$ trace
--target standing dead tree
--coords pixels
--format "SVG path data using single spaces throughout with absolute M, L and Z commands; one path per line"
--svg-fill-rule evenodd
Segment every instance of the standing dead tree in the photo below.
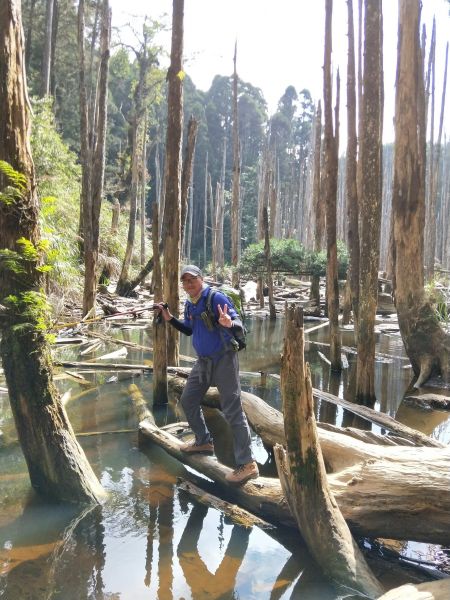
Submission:
M 340 371 L 342 367 L 341 361 L 340 338 L 338 318 L 339 314 L 339 297 L 337 257 L 336 222 L 336 206 L 338 159 L 338 132 L 339 126 L 337 117 L 339 108 L 339 75 L 337 76 L 336 113 L 335 123 L 333 128 L 331 64 L 332 40 L 332 12 L 333 4 L 332 0 L 326 0 L 325 27 L 324 76 L 323 88 L 324 102 L 324 175 L 323 195 L 325 199 L 326 209 L 327 255 L 327 298 L 328 314 L 330 325 L 330 352 L 331 370 Z
M 365 0 L 364 27 L 364 57 L 362 109 L 362 140 L 360 160 L 361 164 L 361 193 L 359 197 L 359 209 L 361 234 L 360 241 L 359 288 L 359 304 L 357 346 L 358 350 L 356 396 L 361 402 L 370 403 L 375 399 L 374 383 L 375 337 L 374 329 L 377 304 L 382 188 L 382 143 L 383 99 L 382 42 L 382 17 L 381 0 Z
M 417 379 L 414 386 L 419 387 L 433 374 L 440 375 L 447 381 L 450 375 L 450 336 L 443 331 L 433 309 L 424 292 L 424 246 L 423 237 L 425 213 L 425 108 L 422 55 L 419 40 L 420 0 L 401 0 L 399 7 L 399 40 L 397 64 L 395 123 L 395 152 L 393 198 L 393 255 L 394 273 L 393 282 L 395 303 L 398 315 L 399 326 L 405 348 Z
M 239 132 L 238 107 L 238 78 L 236 69 L 237 51 L 237 41 L 235 44 L 233 82 L 233 171 L 232 192 L 231 215 L 231 263 L 233 268 L 232 277 L 232 285 L 237 288 L 239 285 L 239 273 L 238 269 L 240 252 L 239 219 L 240 213 L 240 155 Z
M 46 335 L 47 307 L 43 291 L 43 252 L 45 247 L 40 239 L 38 198 L 36 192 L 34 168 L 30 147 L 30 118 L 23 58 L 23 35 L 19 1 L 5 0 L 0 5 L 0 264 L 1 339 L 0 351 L 7 384 L 12 412 L 33 488 L 40 494 L 56 501 L 88 503 L 100 501 L 104 492 L 75 436 L 53 382 L 51 353 Z
M 83 306 L 84 316 L 94 307 L 97 288 L 97 278 L 99 243 L 99 227 L 100 211 L 103 193 L 107 112 L 107 94 L 110 47 L 111 17 L 108 0 L 103 0 L 102 8 L 98 89 L 95 106 L 90 110 L 86 80 L 85 59 L 85 47 L 84 0 L 80 0 L 78 12 L 78 37 L 80 101 L 80 122 L 82 183 L 80 213 L 80 231 L 83 236 L 84 261 L 85 267 Z
M 164 248 L 163 284 L 164 296 L 170 307 L 172 314 L 178 317 L 179 307 L 179 285 L 178 276 L 180 255 L 181 217 L 180 205 L 181 201 L 181 155 L 183 120 L 183 73 L 182 66 L 183 42 L 184 0 L 173 0 L 173 7 L 171 50 L 170 64 L 167 75 L 168 85 L 168 110 L 167 117 L 165 177 Z M 170 327 L 168 331 L 168 364 L 173 365 L 178 365 L 179 342 L 179 336 L 176 328 Z
M 340 585 L 373 598 L 377 597 L 384 591 L 367 565 L 341 513 L 328 483 L 314 415 L 313 397 L 309 365 L 304 363 L 303 309 L 290 307 L 286 311 L 285 339 L 281 372 L 281 388 L 286 446 L 286 453 L 281 445 L 275 446 L 275 456 L 283 492 L 309 549 L 326 574 Z

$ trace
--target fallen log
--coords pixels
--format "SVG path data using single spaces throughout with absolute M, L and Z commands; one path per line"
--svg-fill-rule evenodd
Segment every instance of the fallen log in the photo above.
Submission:
M 291 306 L 286 309 L 284 345 L 281 376 L 286 452 L 281 444 L 274 447 L 277 469 L 283 492 L 309 550 L 328 577 L 347 590 L 375 599 L 384 590 L 369 568 L 336 503 L 328 483 L 315 420 L 310 372 L 309 367 L 304 361 L 304 340 L 303 315 L 302 310 Z
M 371 537 L 382 537 L 445 544 L 450 540 L 450 448 L 380 446 L 361 442 L 348 436 L 319 428 L 319 439 L 327 470 L 329 485 L 344 517 L 354 533 Z M 249 483 L 235 493 L 244 507 L 268 520 L 292 524 L 292 519 L 287 508 L 278 480 L 270 478 L 260 478 L 254 483 Z M 285 444 L 281 413 L 253 395 L 243 392 L 241 396 L 244 409 L 251 426 L 267 445 Z M 225 471 L 216 466 L 213 471 L 206 472 L 204 462 L 195 468 L 215 481 L 224 482 Z M 173 449 L 170 443 L 167 447 L 165 439 L 146 430 L 150 438 L 171 453 Z M 210 390 L 204 400 L 209 406 L 219 408 L 219 397 Z M 171 390 L 184 388 L 184 380 L 177 378 L 169 382 Z M 184 462 L 184 458 L 179 451 L 175 457 Z
M 431 409 L 435 410 L 448 411 L 450 410 L 450 397 L 438 394 L 409 394 L 403 398 L 403 402 L 417 407 L 430 410 Z
M 392 589 L 377 599 L 380 600 L 448 600 L 450 597 L 450 578 L 442 580 L 422 583 L 420 584 L 406 584 L 396 588 Z
M 177 485 L 179 490 L 183 490 L 191 495 L 199 502 L 217 509 L 230 518 L 234 523 L 244 527 L 250 527 L 257 526 L 263 529 L 267 529 L 273 527 L 270 524 L 234 504 L 232 504 L 209 493 L 189 481 L 180 480 Z

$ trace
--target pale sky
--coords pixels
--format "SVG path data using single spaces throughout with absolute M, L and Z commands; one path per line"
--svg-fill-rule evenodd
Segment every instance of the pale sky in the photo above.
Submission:
M 288 85 L 293 85 L 299 93 L 304 87 L 309 89 L 315 102 L 322 97 L 323 75 L 324 0 L 185 0 L 184 29 L 184 69 L 200 90 L 208 90 L 215 75 L 232 75 L 233 69 L 234 43 L 238 44 L 237 71 L 240 78 L 262 90 L 271 114 L 275 111 L 278 101 Z M 384 139 L 392 142 L 397 41 L 397 0 L 383 0 L 385 99 Z M 442 90 L 442 80 L 444 67 L 445 45 L 450 38 L 449 3 L 444 0 L 423 0 L 422 20 L 427 26 L 429 43 L 433 16 L 436 15 L 437 30 L 436 69 L 436 137 Z M 144 15 L 159 19 L 165 12 L 165 21 L 170 28 L 172 9 L 172 0 L 110 0 L 113 13 L 113 26 L 120 26 L 131 19 L 139 30 Z M 341 140 L 345 135 L 345 86 L 347 51 L 347 0 L 335 0 L 333 12 L 333 68 L 340 68 L 341 84 Z M 445 129 L 450 135 L 450 92 L 446 94 Z M 164 42 L 170 50 L 170 34 L 165 34 Z M 355 12 L 359 0 L 353 0 Z

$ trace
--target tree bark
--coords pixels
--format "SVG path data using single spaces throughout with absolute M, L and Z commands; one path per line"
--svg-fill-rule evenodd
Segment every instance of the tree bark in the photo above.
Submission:
M 336 203 L 338 159 L 338 118 L 335 119 L 335 125 L 333 129 L 331 68 L 332 34 L 332 12 L 333 4 L 332 0 L 326 0 L 325 29 L 324 74 L 323 90 L 324 102 L 324 195 L 326 210 L 327 256 L 327 266 L 326 281 L 328 314 L 330 325 L 330 351 L 331 369 L 338 372 L 342 369 L 340 345 L 340 338 L 338 318 L 339 314 L 339 297 L 337 257 L 336 222 Z M 338 113 L 339 101 L 339 89 L 337 89 L 336 113 Z M 337 88 L 339 84 L 339 74 L 337 80 Z
M 165 211 L 164 218 L 165 222 L 164 233 L 165 237 L 164 250 L 163 285 L 164 296 L 170 307 L 172 314 L 177 317 L 179 310 L 179 286 L 178 275 L 179 271 L 181 227 L 180 223 L 181 183 L 181 154 L 183 119 L 183 78 L 182 73 L 184 0 L 173 0 L 171 55 L 170 64 L 167 75 L 168 83 L 168 103 L 165 172 Z M 175 328 L 170 327 L 168 331 L 168 341 L 167 358 L 170 365 L 178 365 L 179 355 L 179 334 Z
M 424 293 L 424 243 L 423 238 L 425 211 L 425 131 L 424 90 L 422 71 L 422 60 L 419 42 L 419 22 L 420 10 L 418 0 L 411 2 L 401 0 L 399 15 L 399 41 L 397 71 L 395 123 L 395 153 L 393 199 L 393 216 L 394 276 L 393 280 L 395 304 L 397 309 L 399 326 L 405 348 L 417 379 L 414 386 L 419 387 L 433 374 L 440 375 L 448 381 L 450 373 L 449 365 L 450 337 L 441 328 L 433 310 Z
M 236 69 L 237 53 L 237 40 L 235 43 L 234 62 L 233 85 L 233 171 L 232 192 L 231 215 L 231 254 L 232 276 L 232 283 L 233 287 L 238 288 L 240 279 L 238 270 L 240 253 L 239 221 L 240 211 L 240 155 L 239 132 L 238 107 L 238 78 Z
M 357 186 L 357 144 L 356 121 L 356 97 L 354 32 L 353 17 L 353 0 L 347 0 L 348 12 L 348 57 L 347 80 L 347 141 L 346 164 L 347 222 L 347 240 L 349 251 L 349 264 L 347 276 L 349 282 L 355 334 L 358 329 L 357 323 L 359 299 L 359 264 L 360 246 L 358 225 L 359 217 Z
M 264 250 L 266 265 L 268 292 L 269 310 L 270 320 L 276 320 L 276 313 L 274 300 L 273 293 L 273 283 L 272 266 L 270 244 L 269 234 L 268 211 L 266 206 L 263 210 L 264 234 Z
M 180 241 L 181 247 L 183 247 L 186 228 L 186 222 L 188 211 L 188 207 L 189 189 L 192 185 L 193 165 L 198 125 L 197 120 L 191 115 L 188 125 L 188 137 L 182 169 L 181 184 L 181 232 Z
M 41 73 L 41 97 L 47 96 L 50 92 L 50 73 L 52 49 L 53 12 L 54 4 L 54 0 L 46 0 L 45 29 Z
M 304 362 L 303 312 L 300 308 L 289 307 L 286 312 L 285 335 L 281 371 L 281 389 L 286 447 L 286 453 L 281 445 L 275 446 L 275 457 L 282 488 L 292 513 L 295 517 L 300 531 L 311 553 L 327 575 L 339 584 L 373 598 L 378 597 L 382 592 L 382 588 L 368 567 L 336 503 L 328 483 L 314 415 L 313 399 L 309 365 Z
M 84 279 L 83 308 L 84 316 L 94 307 L 98 281 L 99 224 L 100 211 L 103 193 L 107 113 L 108 73 L 109 69 L 111 18 L 108 0 L 103 0 L 101 23 L 100 54 L 100 64 L 98 84 L 98 100 L 95 110 L 96 118 L 90 113 L 88 103 L 88 92 L 85 79 L 84 32 L 84 0 L 79 4 L 78 23 L 78 41 L 80 85 L 80 111 L 81 119 L 80 124 L 81 146 L 82 176 L 82 208 L 80 218 L 80 223 L 83 227 L 83 243 L 85 270 Z M 95 137 L 89 125 L 91 119 L 96 133 Z
M 149 58 L 148 43 L 148 35 L 144 28 L 144 38 L 141 52 L 136 53 L 139 66 L 139 80 L 134 95 L 134 107 L 132 119 L 130 124 L 131 134 L 131 188 L 129 196 L 130 201 L 129 222 L 127 242 L 124 258 L 116 289 L 117 294 L 125 296 L 130 292 L 129 271 L 132 259 L 135 241 L 137 209 L 138 203 L 140 173 L 142 161 L 141 152 L 143 146 L 142 143 L 143 136 L 145 139 L 145 129 L 144 125 L 146 121 L 147 75 L 151 59 Z
M 0 349 L 12 411 L 33 488 L 40 494 L 57 501 L 86 503 L 99 502 L 103 495 L 103 490 L 77 441 L 53 382 L 50 350 L 45 333 L 45 298 L 40 290 L 43 286 L 42 261 L 42 249 L 40 245 L 39 216 L 34 170 L 30 147 L 30 119 L 23 59 L 23 35 L 19 1 L 7 0 L 0 4 L 0 160 L 4 161 L 25 178 L 17 187 L 18 193 L 10 203 L 0 202 L 0 303 L 10 309 L 2 315 Z M 22 275 L 10 270 L 4 260 L 9 254 L 23 269 Z M 18 240 L 23 240 L 22 248 L 34 249 L 35 256 L 26 260 Z M 10 183 L 3 170 L 0 174 L 0 190 Z
M 382 182 L 382 123 L 383 87 L 382 64 L 382 23 L 381 0 L 365 0 L 364 34 L 364 57 L 362 123 L 363 137 L 361 155 L 361 168 L 362 174 L 360 204 L 360 223 L 361 231 L 360 248 L 359 295 L 357 377 L 356 396 L 360 402 L 370 405 L 375 401 L 374 377 L 375 335 L 374 331 L 377 301 L 380 237 Z
M 153 324 L 153 376 L 152 380 L 153 386 L 153 401 L 155 405 L 163 404 L 167 404 L 168 397 L 167 376 L 167 326 L 165 321 L 160 317 L 154 317 Z M 153 209 L 153 230 L 154 234 L 152 240 L 154 264 L 153 276 L 154 286 L 154 303 L 163 302 L 163 293 L 162 276 L 157 234 L 158 228 L 158 206 L 154 202 Z

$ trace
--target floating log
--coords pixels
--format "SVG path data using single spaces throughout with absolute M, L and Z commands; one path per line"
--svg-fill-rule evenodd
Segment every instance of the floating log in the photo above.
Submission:
M 286 311 L 286 320 L 281 378 L 286 452 L 280 443 L 274 447 L 277 468 L 282 488 L 292 513 L 295 517 L 300 531 L 312 555 L 328 577 L 344 588 L 374 598 L 380 595 L 383 589 L 369 568 L 336 503 L 328 482 L 315 420 L 310 372 L 309 367 L 304 361 L 304 345 L 303 314 L 301 309 L 290 307 Z

